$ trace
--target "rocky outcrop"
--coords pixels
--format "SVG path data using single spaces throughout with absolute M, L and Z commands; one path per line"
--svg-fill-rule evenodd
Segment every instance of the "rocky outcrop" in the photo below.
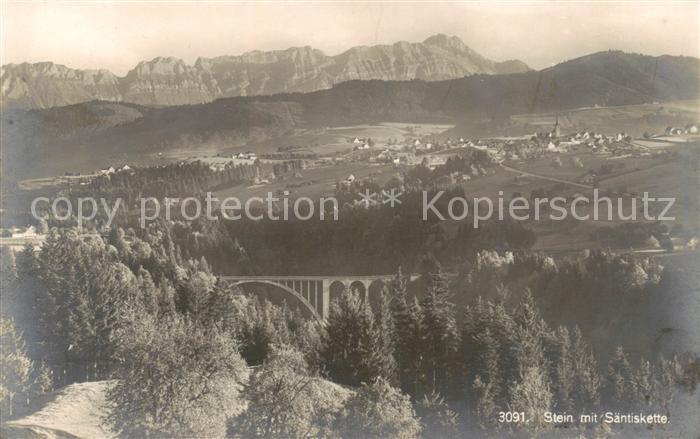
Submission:
M 25 108 L 45 108 L 98 99 L 112 101 L 121 99 L 119 78 L 106 70 L 78 70 L 48 62 L 30 64 L 26 63 L 16 65 L 12 64 L 4 66 L 0 69 L 0 80 L 3 104 L 11 104 Z
M 218 88 L 215 80 L 195 67 L 187 65 L 180 59 L 169 57 L 159 57 L 149 61 L 141 62 L 121 80 L 121 100 L 127 102 L 148 105 L 174 105 L 197 104 L 211 101 L 217 97 Z
M 51 63 L 13 64 L 3 66 L 1 76 L 3 105 L 25 108 L 43 108 L 66 105 L 93 100 L 121 101 L 146 105 L 178 105 L 204 103 L 222 97 L 265 95 L 290 92 L 307 92 L 329 88 L 338 83 L 358 79 L 408 80 L 417 79 L 432 81 L 457 78 L 474 74 L 499 74 L 527 71 L 528 67 L 520 61 L 495 62 L 483 57 L 466 46 L 459 38 L 436 34 L 421 43 L 399 42 L 391 45 L 365 46 L 353 48 L 336 56 L 328 56 L 318 50 L 307 46 L 275 51 L 252 51 L 239 56 L 226 56 L 198 59 L 192 66 L 177 58 L 161 57 L 140 63 L 124 77 L 119 78 L 105 70 L 77 70 Z

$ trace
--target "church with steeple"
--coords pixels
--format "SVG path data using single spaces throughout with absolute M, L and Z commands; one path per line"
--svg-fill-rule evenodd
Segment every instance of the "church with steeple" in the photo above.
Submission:
M 552 131 L 551 132 L 551 137 L 555 138 L 559 138 L 561 136 L 561 132 L 560 125 L 558 121 L 558 114 L 556 117 L 555 124 Z

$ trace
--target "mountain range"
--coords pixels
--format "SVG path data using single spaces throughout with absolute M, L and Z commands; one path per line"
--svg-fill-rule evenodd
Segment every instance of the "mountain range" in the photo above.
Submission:
M 161 57 L 141 62 L 123 77 L 119 77 L 107 70 L 78 70 L 50 62 L 3 65 L 1 75 L 3 105 L 25 108 L 46 108 L 96 100 L 133 103 L 155 106 L 198 104 L 225 97 L 264 95 L 292 92 L 308 92 L 330 88 L 336 84 L 350 80 L 417 80 L 433 81 L 458 78 L 475 74 L 499 74 L 529 71 L 527 64 L 517 60 L 495 62 L 480 55 L 468 47 L 458 37 L 436 34 L 419 43 L 400 42 L 390 45 L 383 45 L 354 47 L 336 56 L 328 56 L 319 50 L 306 46 L 273 51 L 252 51 L 239 56 L 225 56 L 197 59 L 194 65 L 188 65 L 183 60 L 170 57 Z
M 481 74 L 443 81 L 408 81 L 356 80 L 340 83 L 329 89 L 311 92 L 223 98 L 203 104 L 157 107 L 128 103 L 94 101 L 53 108 L 28 110 L 10 109 L 2 112 L 3 150 L 3 169 L 25 175 L 55 175 L 55 170 L 93 169 L 97 166 L 115 162 L 145 161 L 148 157 L 180 151 L 217 151 L 255 147 L 256 142 L 281 139 L 299 129 L 345 126 L 381 122 L 413 122 L 454 124 L 456 133 L 467 136 L 489 135 L 481 129 L 496 124 L 508 124 L 511 115 L 541 112 L 553 112 L 584 107 L 609 107 L 657 102 L 663 108 L 663 101 L 697 99 L 700 95 L 700 59 L 680 56 L 649 56 L 607 50 L 575 59 L 539 71 L 494 75 Z M 656 130 L 663 120 L 653 121 L 653 115 L 639 120 L 640 124 Z M 512 132 L 514 127 L 499 125 L 498 133 Z

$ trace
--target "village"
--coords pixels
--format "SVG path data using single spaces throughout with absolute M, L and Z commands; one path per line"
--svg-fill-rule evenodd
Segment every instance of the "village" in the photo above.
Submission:
M 694 124 L 681 127 L 668 127 L 663 133 L 647 134 L 637 139 L 624 132 L 605 133 L 586 130 L 565 132 L 556 117 L 553 125 L 530 135 L 471 139 L 450 137 L 440 133 L 375 139 L 362 135 L 344 137 L 345 147 L 328 154 L 323 154 L 323 144 L 315 149 L 303 146 L 285 146 L 271 152 L 238 151 L 230 154 L 195 155 L 174 164 L 203 164 L 213 176 L 237 171 L 243 180 L 234 180 L 227 186 L 217 187 L 214 193 L 217 197 L 238 196 L 244 198 L 268 193 L 289 194 L 293 197 L 330 195 L 339 191 L 348 194 L 351 206 L 369 206 L 351 198 L 368 181 L 381 185 L 395 185 L 398 190 L 417 189 L 444 190 L 459 187 L 474 195 L 495 197 L 497 189 L 512 195 L 545 193 L 573 199 L 600 187 L 602 195 L 640 198 L 639 184 L 633 176 L 654 167 L 661 168 L 673 158 L 680 146 L 698 140 L 698 127 Z M 23 182 L 24 188 L 35 191 L 87 187 L 98 179 L 109 179 L 116 176 L 133 175 L 141 168 L 120 162 L 88 173 L 68 172 L 62 176 Z M 3 230 L 3 239 L 14 246 L 36 239 L 37 230 L 17 228 Z M 659 236 L 663 242 L 647 246 L 651 248 L 673 248 L 665 234 Z M 170 163 L 142 169 L 156 169 L 174 165 Z M 676 246 L 684 247 L 685 243 L 675 242 Z
M 528 176 L 550 178 L 555 182 L 560 175 L 563 181 L 583 188 L 597 186 L 599 180 L 620 171 L 631 159 L 664 157 L 672 151 L 672 146 L 698 139 L 698 124 L 690 124 L 683 127 L 668 126 L 664 133 L 654 134 L 645 133 L 642 138 L 634 138 L 625 132 L 605 133 L 585 130 L 564 132 L 557 117 L 550 129 L 522 136 L 469 139 L 463 137 L 455 138 L 438 134 L 384 138 L 380 140 L 359 136 L 345 137 L 347 147 L 325 154 L 321 144 L 317 149 L 297 145 L 280 147 L 274 152 L 239 151 L 231 154 L 193 155 L 180 162 L 204 162 L 215 173 L 239 167 L 247 167 L 254 170 L 248 180 L 248 187 L 263 187 L 284 182 L 284 187 L 291 190 L 313 185 L 321 180 L 305 177 L 306 172 L 348 187 L 358 176 L 351 169 L 363 164 L 372 171 L 368 175 L 388 174 L 397 175 L 419 166 L 432 171 L 446 164 L 449 158 L 462 157 L 470 151 L 480 151 L 487 155 L 489 161 L 517 174 L 515 178 Z M 26 180 L 19 185 L 23 189 L 57 188 L 88 185 L 97 178 L 108 178 L 115 174 L 136 172 L 132 166 L 123 163 L 107 166 L 88 173 L 67 172 L 62 176 Z M 488 171 L 477 163 L 462 172 L 451 172 L 434 182 L 436 187 L 467 183 L 474 178 L 487 175 Z

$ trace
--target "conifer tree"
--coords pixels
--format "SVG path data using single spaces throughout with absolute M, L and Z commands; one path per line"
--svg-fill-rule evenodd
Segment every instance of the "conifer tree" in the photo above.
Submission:
M 653 366 L 649 361 L 642 357 L 639 366 L 632 375 L 632 390 L 634 394 L 636 405 L 643 406 L 648 406 L 655 402 L 656 398 L 657 390 L 656 374 Z
M 521 424 L 525 428 L 536 430 L 546 429 L 547 424 L 544 418 L 545 413 L 552 410 L 553 398 L 546 370 L 534 362 L 532 365 L 524 366 L 521 370 L 521 375 L 519 381 L 511 388 L 510 405 L 513 411 L 519 412 L 523 412 L 529 424 Z
M 402 273 L 400 266 L 398 272 L 389 286 L 389 293 L 391 297 L 391 313 L 394 329 L 392 333 L 394 345 L 398 379 L 402 390 L 413 393 L 414 389 L 417 351 L 416 347 L 419 341 L 416 337 L 417 328 L 420 324 L 420 317 L 408 299 L 407 294 L 407 280 Z
M 159 312 L 158 297 L 160 293 L 153 280 L 150 272 L 139 266 L 137 281 L 138 299 L 139 305 L 143 307 L 144 311 L 152 314 L 156 314 Z
M 358 387 L 362 383 L 368 383 L 379 377 L 391 380 L 395 375 L 395 361 L 393 355 L 393 343 L 391 339 L 391 334 L 380 334 L 380 328 L 391 326 L 387 301 L 382 305 L 383 311 L 380 315 L 380 321 L 377 322 L 369 304 L 361 300 L 356 291 L 345 291 L 338 300 L 332 303 L 323 338 L 322 359 L 331 379 L 339 383 Z
M 390 300 L 386 291 L 380 291 L 379 305 L 375 311 L 373 312 L 370 306 L 365 305 L 366 312 L 370 312 L 375 314 L 370 328 L 370 332 L 367 336 L 367 345 L 370 350 L 369 355 L 371 366 L 374 369 L 373 376 L 382 376 L 391 383 L 397 382 L 397 365 L 395 356 L 394 331 L 395 326 L 392 315 L 390 305 Z
M 38 367 L 34 367 L 32 376 L 30 393 L 32 397 L 35 398 L 46 394 L 52 391 L 54 387 L 53 384 L 53 374 L 44 361 L 42 361 Z
M 17 273 L 16 260 L 14 252 L 9 246 L 0 246 L 0 279 L 2 280 L 3 286 L 7 292 L 7 288 L 14 288 L 17 280 Z
M 454 305 L 450 300 L 450 294 L 446 274 L 438 272 L 430 275 L 427 285 L 427 289 L 421 302 L 422 314 L 422 324 L 424 331 L 424 337 L 423 341 L 426 372 L 430 391 L 448 395 L 452 390 L 451 381 L 455 376 L 456 371 L 455 362 L 459 344 L 459 333 L 457 327 Z
M 491 330 L 487 329 L 477 335 L 476 340 L 477 349 L 471 354 L 477 358 L 477 365 L 476 370 L 479 375 L 489 390 L 489 394 L 494 400 L 497 405 L 502 393 L 502 373 L 501 362 L 499 356 L 500 346 L 497 340 L 492 334 Z
M 545 356 L 544 346 L 543 342 L 548 330 L 547 326 L 542 318 L 532 295 L 529 290 L 526 290 L 521 301 L 518 305 L 514 313 L 514 320 L 516 327 L 515 337 L 517 345 L 516 348 L 516 359 L 521 376 L 525 367 L 536 366 L 545 372 L 549 371 L 548 362 Z
M 362 305 L 357 292 L 345 290 L 337 300 L 331 303 L 329 315 L 323 337 L 323 344 L 322 359 L 329 375 L 332 380 L 339 383 L 356 386 L 361 382 L 356 375 L 362 358 L 359 348 L 360 344 L 362 327 Z
M 497 409 L 496 397 L 493 385 L 489 382 L 484 382 L 479 374 L 477 374 L 471 387 L 474 394 L 473 400 L 474 400 L 472 412 L 473 412 L 477 420 L 482 427 L 493 425 L 494 421 L 494 415 Z
M 32 369 L 32 363 L 26 354 L 25 344 L 21 334 L 17 329 L 12 318 L 0 316 L 0 401 L 3 407 L 2 411 L 7 413 L 10 418 L 15 414 L 17 407 L 22 407 L 23 400 L 19 397 L 29 392 L 30 382 L 30 376 Z
M 670 406 L 678 390 L 682 388 L 689 393 L 693 393 L 696 389 L 697 383 L 700 378 L 700 362 L 696 354 L 686 353 L 681 359 L 675 354 L 669 361 L 661 357 L 656 375 L 656 402 L 665 412 L 670 419 L 671 415 Z
M 552 380 L 553 384 L 553 393 L 558 407 L 567 411 L 573 409 L 573 401 L 572 396 L 575 384 L 575 376 L 576 370 L 573 363 L 571 340 L 568 329 L 564 327 L 559 327 L 554 338 L 555 346 L 553 355 L 552 368 L 553 376 Z
M 632 371 L 626 354 L 623 348 L 619 346 L 608 364 L 608 395 L 615 402 L 623 406 L 628 402 L 632 391 Z
M 586 411 L 591 410 L 599 404 L 600 400 L 600 390 L 602 382 L 597 362 L 592 350 L 583 339 L 580 329 L 574 326 L 571 339 L 571 354 L 574 371 L 575 384 L 572 390 L 573 394 L 573 400 L 578 409 L 582 411 Z
M 514 319 L 516 326 L 516 361 L 518 365 L 518 375 L 517 382 L 510 388 L 510 405 L 514 411 L 525 412 L 525 417 L 530 421 L 532 428 L 536 430 L 545 428 L 546 424 L 543 419 L 544 413 L 551 410 L 553 399 L 549 372 L 549 363 L 545 355 L 543 339 L 547 332 L 547 328 L 539 313 L 538 309 L 530 292 L 526 290 L 521 302 L 515 310 Z
M 458 437 L 458 423 L 459 421 L 457 413 L 452 410 L 446 402 L 439 394 L 433 393 L 425 395 L 416 405 L 416 412 L 421 421 L 423 436 L 427 438 L 453 438 Z

